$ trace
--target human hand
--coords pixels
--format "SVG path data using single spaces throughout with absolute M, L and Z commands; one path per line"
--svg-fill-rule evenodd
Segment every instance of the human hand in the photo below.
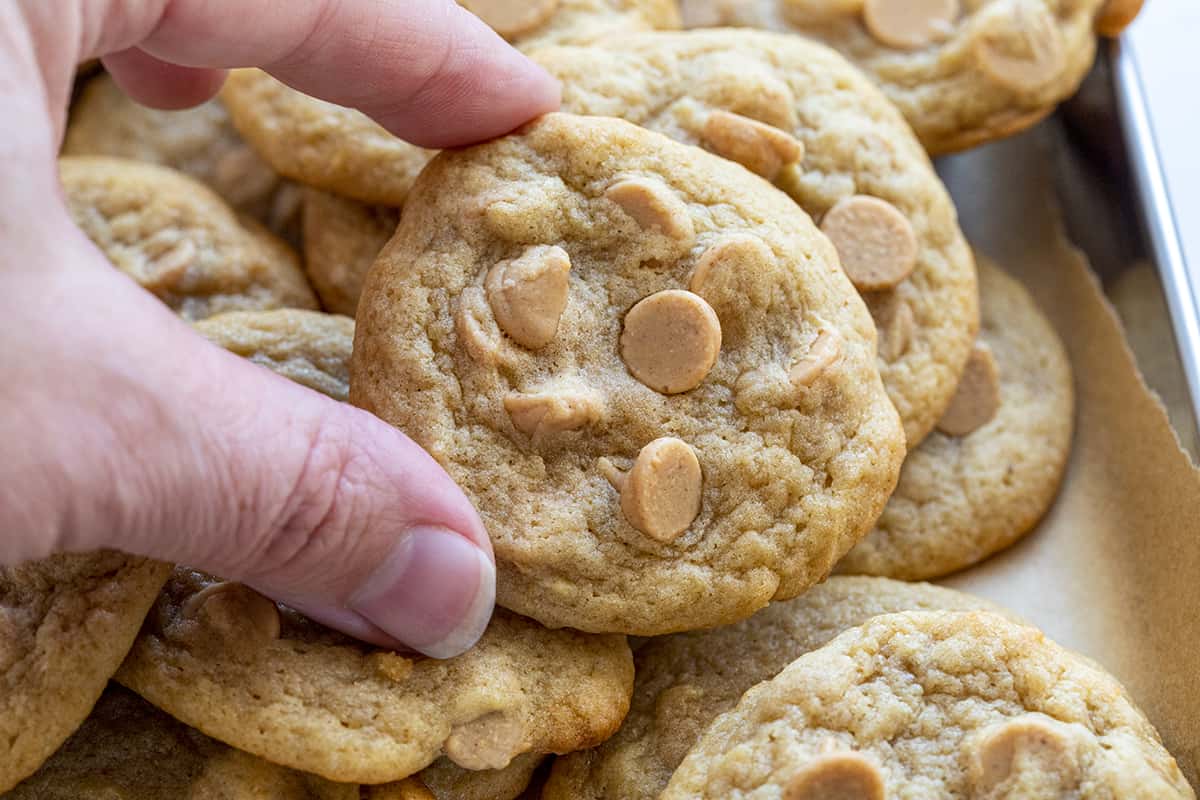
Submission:
M 68 217 L 55 170 L 76 63 L 99 55 L 124 90 L 151 106 L 177 108 L 204 102 L 218 91 L 226 67 L 254 65 L 315 96 L 359 108 L 414 144 L 440 148 L 498 135 L 558 105 L 554 82 L 451 0 L 328 0 L 300 3 L 275 0 L 18 0 L 0 7 L 0 225 L 0 443 L 0 564 L 43 557 L 55 552 L 110 548 L 194 566 L 250 585 L 337 629 L 382 645 L 402 643 L 432 656 L 449 657 L 470 647 L 485 627 L 494 601 L 495 561 L 482 523 L 464 495 L 429 456 L 402 434 L 372 416 L 295 385 L 211 345 L 105 260 Z

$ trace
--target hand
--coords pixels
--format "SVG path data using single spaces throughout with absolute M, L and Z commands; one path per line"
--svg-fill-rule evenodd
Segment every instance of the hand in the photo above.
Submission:
M 403 435 L 372 416 L 299 387 L 211 345 L 111 265 L 70 221 L 57 183 L 56 158 L 76 63 L 99 55 L 123 89 L 150 106 L 183 107 L 206 101 L 220 88 L 226 66 L 259 65 L 302 91 L 363 110 L 392 131 L 417 144 L 438 148 L 501 134 L 558 104 L 558 88 L 551 79 L 450 0 L 312 0 L 20 0 L 0 4 L 0 383 L 0 564 L 43 557 L 55 552 L 112 548 L 192 566 L 242 581 L 346 633 L 387 646 L 399 642 L 436 657 L 456 655 L 474 643 L 489 619 L 494 599 L 495 561 L 482 523 L 464 495 L 430 457 Z

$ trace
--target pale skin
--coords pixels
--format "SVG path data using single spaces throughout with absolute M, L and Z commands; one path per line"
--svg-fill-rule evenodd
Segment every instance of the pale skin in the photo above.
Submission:
M 387 646 L 401 643 L 439 658 L 461 653 L 479 637 L 494 604 L 495 557 L 478 514 L 441 468 L 407 437 L 372 416 L 295 385 L 207 343 L 149 294 L 111 266 L 73 224 L 64 205 L 55 167 L 76 63 L 99 56 L 121 86 L 139 101 L 161 108 L 185 108 L 213 97 L 229 67 L 258 66 L 311 95 L 361 109 L 400 137 L 429 148 L 459 145 L 499 135 L 558 105 L 558 87 L 550 78 L 450 0 L 13 0 L 0 4 L 0 363 L 0 565 L 61 552 L 111 548 L 192 566 L 246 583 L 352 635 Z

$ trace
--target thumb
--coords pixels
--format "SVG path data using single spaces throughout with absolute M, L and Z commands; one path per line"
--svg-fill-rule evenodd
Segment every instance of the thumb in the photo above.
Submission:
M 384 645 L 401 643 L 434 657 L 449 657 L 472 646 L 488 622 L 494 598 L 495 567 L 484 527 L 469 502 L 434 460 L 405 436 L 367 413 L 301 387 L 212 345 L 115 269 L 66 219 L 12 250 L 14 268 L 0 271 L 0 336 L 14 355 L 12 376 L 0 388 L 6 413 L 0 421 L 0 439 L 11 445 L 11 457 L 0 460 L 0 526 L 7 538 L 0 546 L 0 560 L 107 547 L 196 567 L 249 585 L 351 635 Z

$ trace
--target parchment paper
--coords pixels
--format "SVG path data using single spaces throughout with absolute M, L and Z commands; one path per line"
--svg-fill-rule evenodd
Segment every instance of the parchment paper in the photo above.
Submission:
M 974 244 L 1024 282 L 1054 324 L 1072 356 L 1078 399 L 1075 446 L 1060 497 L 1038 529 L 1012 549 L 943 582 L 1000 602 L 1041 626 L 1055 641 L 1094 657 L 1124 683 L 1161 733 L 1193 787 L 1200 785 L 1200 474 L 1180 448 L 1163 409 L 1141 380 L 1117 319 L 1082 256 L 1063 238 L 1053 182 L 1053 148 L 1045 125 L 1028 134 L 942 161 L 938 167 L 955 197 L 965 232 Z

